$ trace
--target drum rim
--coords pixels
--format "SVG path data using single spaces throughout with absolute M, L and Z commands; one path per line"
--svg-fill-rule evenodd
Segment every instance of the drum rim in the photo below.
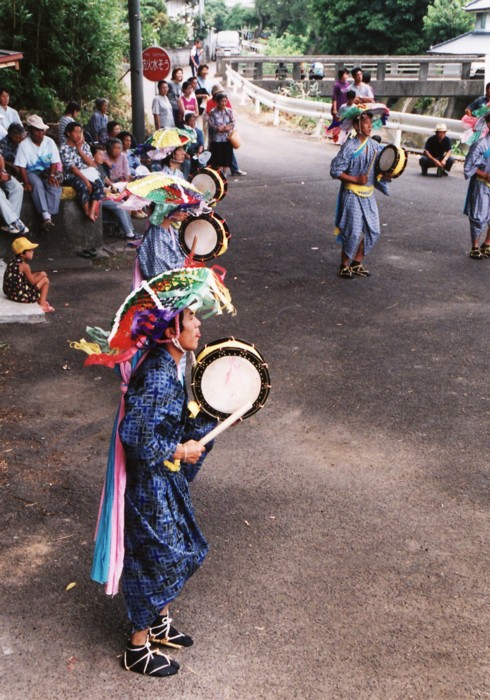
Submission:
M 211 362 L 222 357 L 243 357 L 253 365 L 258 372 L 261 384 L 259 393 L 250 410 L 244 414 L 243 418 L 249 417 L 262 408 L 270 392 L 270 376 L 267 365 L 263 357 L 253 344 L 234 338 L 227 338 L 212 341 L 203 347 L 196 359 L 196 363 L 192 369 L 191 386 L 196 402 L 208 414 L 220 420 L 226 419 L 232 413 L 226 413 L 216 409 L 206 401 L 201 390 L 201 382 L 205 371 Z M 239 342 L 245 344 L 248 348 L 231 347 L 218 347 L 225 342 Z M 211 345 L 210 351 L 202 359 L 200 355 Z M 257 354 L 250 353 L 249 347 L 254 350 Z
M 226 176 L 219 171 L 209 166 L 204 166 L 192 175 L 191 182 L 200 174 L 204 174 L 211 178 L 215 186 L 215 192 L 211 199 L 214 201 L 220 201 L 226 195 L 228 188 L 228 182 Z
M 396 146 L 393 144 L 387 144 L 381 151 L 378 157 L 375 170 L 377 175 L 381 174 L 385 174 L 389 171 L 382 171 L 379 165 L 379 158 L 384 151 L 389 150 L 394 150 L 397 157 L 394 164 L 394 172 L 390 174 L 390 178 L 394 179 L 398 178 L 404 171 L 408 163 L 408 154 L 405 148 L 401 146 Z M 401 168 L 398 172 L 397 168 L 402 160 L 404 159 L 401 165 Z
M 253 351 L 265 364 L 265 360 L 263 356 L 253 343 L 251 343 L 243 339 L 232 336 L 222 337 L 224 338 L 215 339 L 205 344 L 196 356 L 196 361 L 199 361 L 201 354 L 210 348 L 213 348 L 218 345 L 223 346 L 227 343 L 237 343 L 241 344 L 246 347 L 249 351 Z
M 214 221 L 219 227 L 223 238 L 221 241 L 219 235 L 217 235 L 217 240 L 212 252 L 204 254 L 194 254 L 194 259 L 203 262 L 215 259 L 225 252 L 228 246 L 226 233 L 220 221 L 213 216 L 213 214 L 202 214 L 197 217 L 191 217 L 183 222 L 179 230 L 179 244 L 181 248 L 186 255 L 190 254 L 191 250 L 188 246 L 185 240 L 185 233 L 188 227 L 194 222 L 198 220 Z M 214 227 L 218 234 L 218 232 L 215 226 Z

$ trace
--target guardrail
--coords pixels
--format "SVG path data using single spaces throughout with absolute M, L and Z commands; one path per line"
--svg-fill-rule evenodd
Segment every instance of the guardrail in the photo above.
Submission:
M 260 114 L 262 104 L 273 111 L 273 125 L 279 125 L 281 113 L 291 115 L 316 119 L 317 123 L 314 135 L 319 137 L 327 119 L 331 121 L 331 104 L 309 100 L 288 97 L 267 91 L 255 85 L 249 80 L 240 75 L 229 66 L 226 66 L 226 73 L 227 83 L 236 95 L 241 94 L 243 104 L 247 97 L 254 101 L 256 115 Z M 441 122 L 441 118 L 437 117 L 390 111 L 390 116 L 385 128 L 394 132 L 393 137 L 394 145 L 401 145 L 402 132 L 415 133 L 430 135 L 434 133 L 437 123 Z M 448 129 L 448 136 L 453 139 L 461 139 L 464 129 L 461 121 L 452 119 L 443 119 Z

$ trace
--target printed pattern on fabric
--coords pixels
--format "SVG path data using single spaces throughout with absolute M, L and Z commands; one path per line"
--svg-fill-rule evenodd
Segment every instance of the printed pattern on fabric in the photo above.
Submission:
M 22 303 L 33 303 L 38 301 L 40 297 L 40 290 L 30 283 L 25 275 L 21 272 L 19 267 L 22 261 L 21 256 L 16 256 L 16 258 L 8 263 L 4 274 L 3 291 L 6 297 L 11 300 Z
M 372 249 L 380 236 L 380 225 L 377 204 L 374 194 L 368 197 L 361 197 L 346 189 L 342 182 L 337 205 L 336 225 L 340 231 L 340 236 L 345 254 L 350 258 L 353 258 L 364 236 L 364 252 L 366 256 Z M 357 176 L 368 173 L 367 186 L 373 186 L 388 195 L 387 184 L 377 180 L 375 173 L 375 159 L 382 146 L 371 139 L 367 141 L 364 148 L 360 149 L 361 141 L 356 137 L 345 141 L 336 157 L 332 160 L 330 173 L 332 177 L 339 178 L 342 173 Z
M 466 179 L 470 179 L 464 210 L 464 213 L 470 218 L 470 228 L 471 236 L 473 241 L 478 241 L 480 236 L 484 229 L 490 225 L 490 188 L 486 183 L 478 181 L 476 177 L 477 170 L 482 170 L 487 173 L 490 172 L 490 134 L 473 144 L 470 149 L 466 157 L 464 167 L 464 174 Z
M 178 595 L 187 580 L 201 564 L 209 548 L 195 518 L 188 483 L 201 466 L 204 456 L 188 473 L 184 465 L 179 472 L 172 472 L 162 464 L 174 454 L 177 444 L 192 438 L 198 440 L 217 423 L 212 419 L 203 415 L 198 422 L 187 419 L 187 397 L 185 389 L 178 377 L 177 366 L 165 348 L 157 347 L 151 353 L 132 378 L 125 398 L 126 414 L 120 425 L 119 433 L 127 455 L 127 480 L 125 498 L 125 552 L 122 584 L 130 619 L 135 629 L 144 629 L 149 626 L 161 609 Z
M 185 255 L 182 250 L 179 243 L 178 232 L 173 226 L 165 228 L 151 224 L 148 229 L 141 245 L 138 250 L 138 258 L 142 274 L 144 279 L 149 279 L 165 271 L 182 267 L 185 259 Z

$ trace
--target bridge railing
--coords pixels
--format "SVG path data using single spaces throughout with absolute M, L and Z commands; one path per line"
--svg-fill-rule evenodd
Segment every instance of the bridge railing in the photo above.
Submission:
M 255 114 L 259 115 L 263 105 L 273 111 L 273 123 L 278 126 L 281 113 L 293 116 L 305 117 L 318 121 L 313 135 L 320 136 L 326 121 L 331 121 L 331 103 L 289 97 L 271 92 L 257 86 L 249 80 L 235 71 L 228 65 L 226 69 L 226 78 L 234 93 L 241 96 L 243 104 L 249 98 L 254 101 Z M 429 135 L 434 133 L 437 123 L 441 122 L 441 118 L 437 117 L 390 111 L 390 116 L 385 128 L 393 132 L 393 142 L 397 145 L 401 145 L 402 132 L 415 133 Z M 464 131 L 461 121 L 452 119 L 443 119 L 448 129 L 448 136 L 453 139 L 460 139 Z
M 307 75 L 309 66 L 314 62 L 323 64 L 325 79 L 336 79 L 338 70 L 345 67 L 350 70 L 357 65 L 371 73 L 372 80 L 378 81 L 393 80 L 450 80 L 454 81 L 471 79 L 483 72 L 484 58 L 478 55 L 447 56 L 433 55 L 410 56 L 282 56 L 256 56 L 231 58 L 231 67 L 242 75 L 256 80 L 274 79 L 279 65 L 288 69 L 287 77 L 299 81 L 302 75 Z M 220 75 L 224 74 L 225 63 L 230 61 L 230 57 L 218 57 L 216 71 Z

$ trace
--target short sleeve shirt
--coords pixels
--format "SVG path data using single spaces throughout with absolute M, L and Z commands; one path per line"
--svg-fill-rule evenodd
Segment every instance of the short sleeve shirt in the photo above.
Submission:
M 53 164 L 60 163 L 60 157 L 58 149 L 55 143 L 50 137 L 44 136 L 43 140 L 39 146 L 34 143 L 28 135 L 20 144 L 18 148 L 15 160 L 15 165 L 19 167 L 26 168 L 29 172 L 42 171 L 49 168 Z

